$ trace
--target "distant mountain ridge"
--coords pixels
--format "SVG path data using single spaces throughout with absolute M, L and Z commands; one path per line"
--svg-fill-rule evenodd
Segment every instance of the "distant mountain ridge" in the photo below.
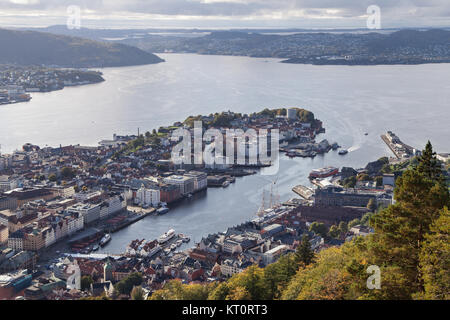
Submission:
M 116 43 L 96 41 L 82 38 L 34 31 L 24 31 L 4 29 L 0 29 L 0 43 L 2 44 L 0 52 L 0 64 L 41 65 L 49 65 L 63 67 L 85 68 L 102 67 L 112 67 L 151 64 L 163 62 L 164 60 L 153 54 L 132 46 Z

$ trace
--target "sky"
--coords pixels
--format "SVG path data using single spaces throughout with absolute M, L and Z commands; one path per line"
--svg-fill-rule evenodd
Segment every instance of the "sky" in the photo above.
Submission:
M 450 0 L 0 0 L 0 26 L 7 27 L 42 26 L 65 24 L 71 18 L 70 13 L 76 13 L 79 7 L 81 26 L 95 28 L 219 28 L 318 28 L 366 28 L 368 16 L 367 10 L 370 5 L 379 6 L 381 28 L 422 27 L 450 27 Z

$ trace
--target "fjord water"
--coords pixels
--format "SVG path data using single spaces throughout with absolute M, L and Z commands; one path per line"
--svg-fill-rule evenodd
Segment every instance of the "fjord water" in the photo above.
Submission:
M 114 234 L 111 242 L 104 250 L 110 252 L 122 252 L 130 240 L 138 238 L 153 239 L 171 228 L 188 235 L 195 241 L 212 232 L 223 231 L 228 227 L 252 218 L 262 201 L 262 189 L 269 190 L 273 181 L 282 201 L 295 196 L 290 189 L 295 185 L 308 182 L 307 176 L 311 169 L 328 165 L 362 167 L 368 162 L 392 154 L 379 136 L 387 130 L 393 130 L 407 144 L 421 149 L 429 138 L 438 152 L 450 152 L 450 64 L 434 64 L 411 66 L 321 66 L 283 64 L 277 59 L 260 59 L 243 57 L 207 56 L 184 54 L 160 54 L 167 62 L 154 65 L 103 69 L 105 83 L 71 88 L 49 93 L 33 93 L 31 102 L 0 106 L 0 142 L 3 152 L 9 152 L 29 142 L 43 146 L 54 146 L 72 144 L 96 145 L 101 139 L 111 138 L 113 133 L 122 134 L 137 133 L 137 127 L 142 132 L 181 120 L 190 115 L 206 114 L 229 110 L 245 113 L 255 112 L 262 109 L 294 106 L 307 108 L 323 121 L 327 132 L 317 138 L 337 142 L 351 152 L 341 157 L 335 151 L 312 159 L 291 159 L 281 156 L 279 174 L 275 176 L 257 175 L 241 178 L 225 189 L 209 189 L 206 195 L 200 194 L 178 205 L 164 216 L 147 218 Z

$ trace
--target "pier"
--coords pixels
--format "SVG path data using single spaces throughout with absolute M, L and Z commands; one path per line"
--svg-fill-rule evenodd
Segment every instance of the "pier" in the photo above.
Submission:
M 402 142 L 393 132 L 389 131 L 385 134 L 381 135 L 381 138 L 387 145 L 398 159 L 406 159 L 414 155 L 414 148 Z
M 299 195 L 303 198 L 307 200 L 311 200 L 311 199 L 314 194 L 314 193 L 313 189 L 310 188 L 302 185 L 298 185 L 294 187 L 293 186 L 292 191 L 295 193 Z

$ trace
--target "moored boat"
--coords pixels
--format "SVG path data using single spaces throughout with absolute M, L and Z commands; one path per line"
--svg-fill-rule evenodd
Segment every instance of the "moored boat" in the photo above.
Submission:
M 158 238 L 158 242 L 161 244 L 165 243 L 171 239 L 175 236 L 175 231 L 172 229 L 170 229 L 170 230 L 162 235 Z
M 339 169 L 335 167 L 330 167 L 332 166 L 318 169 L 314 169 L 310 172 L 309 177 L 310 178 L 323 178 L 335 175 L 336 174 L 339 172 Z
M 111 235 L 109 234 L 105 234 L 100 241 L 99 244 L 101 247 L 105 246 L 111 239 Z

